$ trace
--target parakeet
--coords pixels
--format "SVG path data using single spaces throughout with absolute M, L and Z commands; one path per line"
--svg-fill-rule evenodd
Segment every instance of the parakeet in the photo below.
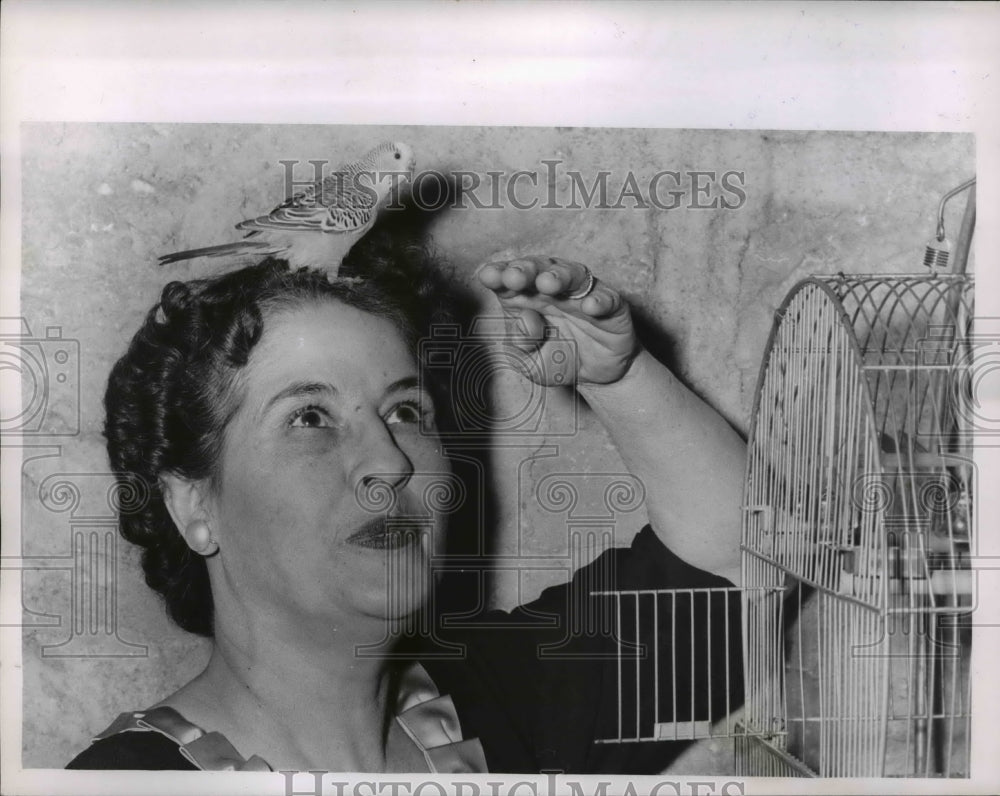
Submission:
M 325 268 L 335 276 L 344 257 L 353 245 L 370 227 L 395 186 L 412 177 L 416 162 L 412 150 L 406 143 L 382 143 L 358 161 L 342 165 L 327 177 L 281 203 L 266 215 L 240 222 L 235 228 L 248 231 L 245 238 L 236 242 L 177 252 L 159 257 L 160 266 L 191 258 L 243 255 L 276 256 L 287 260 L 292 267 L 311 266 Z

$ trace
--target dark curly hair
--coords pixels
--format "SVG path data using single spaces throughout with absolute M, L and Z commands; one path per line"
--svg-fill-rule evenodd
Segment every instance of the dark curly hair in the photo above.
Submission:
M 311 269 L 291 270 L 285 261 L 272 259 L 213 278 L 168 284 L 111 373 L 105 396 L 105 432 L 110 462 L 123 491 L 148 493 L 148 500 L 118 515 L 121 536 L 141 547 L 146 583 L 164 598 L 169 615 L 182 629 L 205 636 L 213 636 L 213 602 L 204 558 L 190 550 L 168 514 L 159 479 L 166 472 L 191 480 L 215 479 L 225 429 L 238 407 L 237 376 L 263 332 L 268 316 L 275 311 L 311 302 L 334 299 L 392 321 L 416 358 L 419 340 L 434 322 L 451 322 L 454 306 L 430 255 L 422 248 L 384 237 L 364 239 L 351 250 L 340 270 L 340 278 L 331 281 L 325 272 Z

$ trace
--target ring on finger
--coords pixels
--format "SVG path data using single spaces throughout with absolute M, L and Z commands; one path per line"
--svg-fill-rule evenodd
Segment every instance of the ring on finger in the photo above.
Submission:
M 586 272 L 587 276 L 585 284 L 577 291 L 567 296 L 568 299 L 573 300 L 579 300 L 588 296 L 595 288 L 597 280 L 593 273 L 587 267 Z

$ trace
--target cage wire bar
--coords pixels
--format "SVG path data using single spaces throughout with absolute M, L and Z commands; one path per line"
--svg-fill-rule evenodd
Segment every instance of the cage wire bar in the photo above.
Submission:
M 837 276 L 809 278 L 794 287 L 778 310 L 762 366 L 751 420 L 742 534 L 742 588 L 595 592 L 595 596 L 612 601 L 617 646 L 618 724 L 600 743 L 733 738 L 737 772 L 746 776 L 874 776 L 965 777 L 969 775 L 971 608 L 972 505 L 974 481 L 967 396 L 973 299 L 972 279 L 965 276 Z
M 751 424 L 743 525 L 744 631 L 746 704 L 736 743 L 737 766 L 744 775 L 965 777 L 969 775 L 970 676 L 972 581 L 969 561 L 974 552 L 971 426 L 962 391 L 967 383 L 973 300 L 970 276 L 847 276 L 809 278 L 794 288 L 779 309 L 761 371 Z
M 591 596 L 610 601 L 617 652 L 613 663 L 617 687 L 617 725 L 597 743 L 615 743 L 661 741 L 683 741 L 732 736 L 735 731 L 735 710 L 742 704 L 741 614 L 742 590 L 734 587 L 594 591 Z

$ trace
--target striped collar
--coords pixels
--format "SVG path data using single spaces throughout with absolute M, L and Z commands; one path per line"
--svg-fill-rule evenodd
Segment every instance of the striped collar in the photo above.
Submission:
M 400 727 L 422 753 L 430 773 L 485 773 L 487 769 L 483 748 L 478 738 L 463 739 L 459 720 L 451 697 L 440 693 L 425 669 L 418 663 L 412 663 L 404 672 L 401 679 L 395 719 Z M 149 710 L 120 714 L 106 730 L 93 739 L 100 740 L 122 732 L 145 731 L 158 732 L 178 744 L 180 754 L 199 769 L 207 771 L 272 771 L 271 766 L 261 757 L 255 754 L 245 759 L 220 732 L 207 732 L 188 721 L 174 708 L 160 706 Z

